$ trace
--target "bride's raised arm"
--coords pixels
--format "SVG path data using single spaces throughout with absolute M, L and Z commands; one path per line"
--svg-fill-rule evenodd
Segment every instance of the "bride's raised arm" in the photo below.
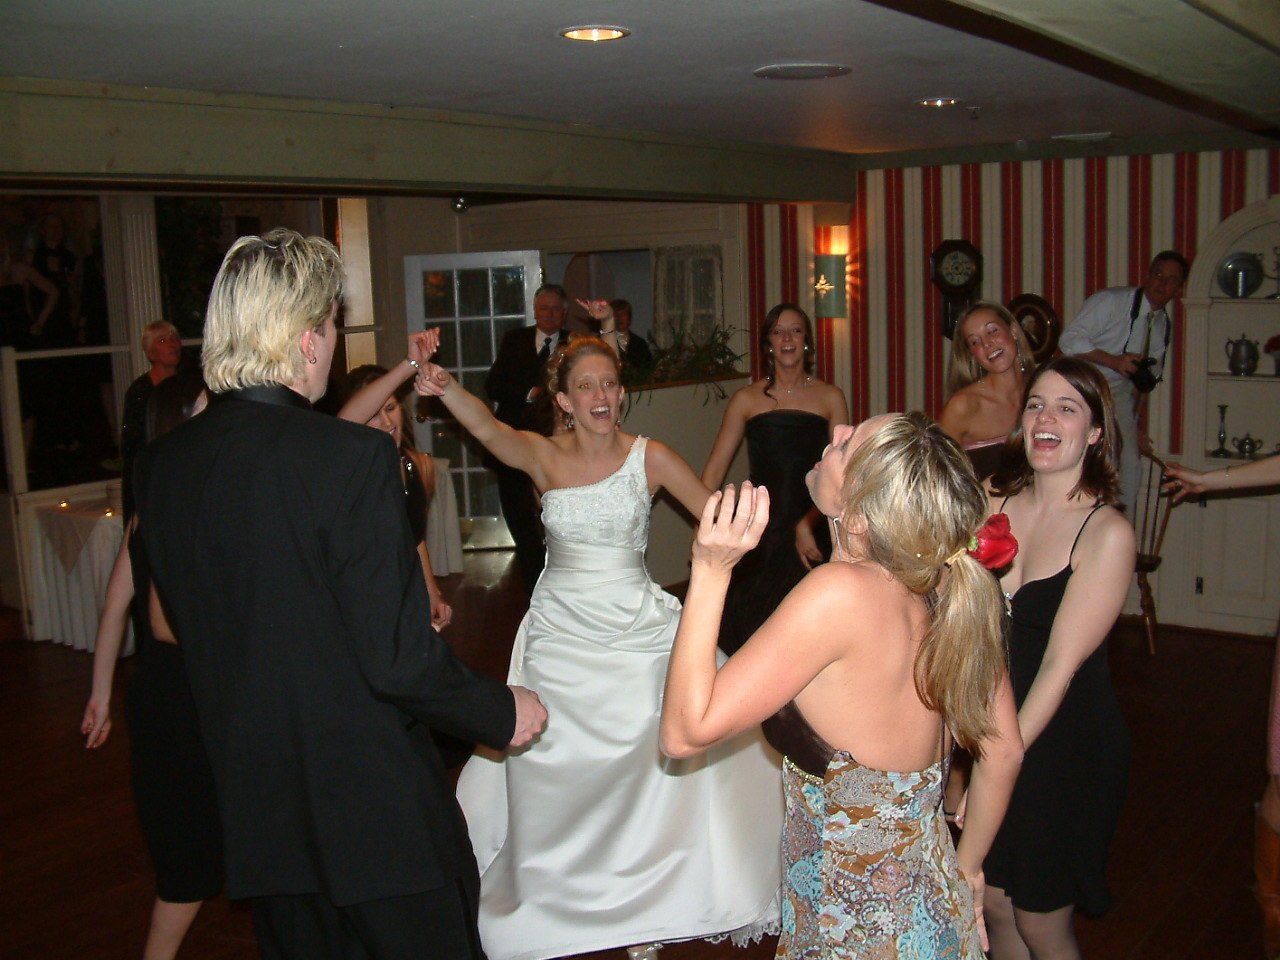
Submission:
M 667 445 L 655 440 L 649 440 L 645 453 L 647 473 L 653 485 L 653 493 L 664 488 L 683 505 L 695 519 L 700 517 L 706 503 L 712 492 L 703 483 L 684 459 Z
M 486 403 L 464 389 L 448 371 L 432 363 L 425 363 L 415 379 L 415 389 L 420 395 L 439 397 L 458 423 L 491 453 L 506 465 L 529 474 L 540 491 L 548 487 L 544 464 L 551 451 L 551 442 L 540 434 L 517 430 L 497 419 Z

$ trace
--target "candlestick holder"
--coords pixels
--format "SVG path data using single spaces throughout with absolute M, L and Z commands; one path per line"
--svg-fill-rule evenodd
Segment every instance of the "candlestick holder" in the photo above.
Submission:
M 1218 448 L 1212 451 L 1209 455 L 1216 458 L 1229 458 L 1235 456 L 1226 444 L 1227 438 L 1227 433 L 1225 425 L 1226 413 L 1228 409 L 1228 405 L 1222 404 L 1218 406 L 1220 416 L 1220 420 L 1217 434 L 1218 444 Z

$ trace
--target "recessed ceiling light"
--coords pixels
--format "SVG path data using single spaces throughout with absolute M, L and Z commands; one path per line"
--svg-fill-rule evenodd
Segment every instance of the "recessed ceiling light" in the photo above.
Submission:
M 852 68 L 841 64 L 825 62 L 789 62 L 766 65 L 752 71 L 757 78 L 789 80 L 815 80 L 832 78 L 849 74 Z
M 582 25 L 564 29 L 559 34 L 566 39 L 588 42 L 599 42 L 620 39 L 630 35 L 630 30 L 618 26 L 604 25 Z
M 929 98 L 923 98 L 916 101 L 917 105 L 924 107 L 940 108 L 953 106 L 958 103 L 958 99 L 947 97 L 933 97 Z

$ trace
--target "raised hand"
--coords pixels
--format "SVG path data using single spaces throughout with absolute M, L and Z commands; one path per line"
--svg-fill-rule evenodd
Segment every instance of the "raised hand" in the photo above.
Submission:
M 740 495 L 736 496 L 733 484 L 727 485 L 722 492 L 713 493 L 708 499 L 703 511 L 692 552 L 693 563 L 730 570 L 742 556 L 758 544 L 767 524 L 769 515 L 769 494 L 764 486 L 755 487 L 748 481 L 742 485 Z
M 589 316 L 603 324 L 613 319 L 613 308 L 608 300 L 588 300 L 576 299 L 576 303 L 587 312 Z
M 439 349 L 441 336 L 440 329 L 436 327 L 409 335 L 408 358 L 420 364 L 426 364 Z
M 433 363 L 425 362 L 414 379 L 414 389 L 421 396 L 441 397 L 455 380 L 447 370 Z

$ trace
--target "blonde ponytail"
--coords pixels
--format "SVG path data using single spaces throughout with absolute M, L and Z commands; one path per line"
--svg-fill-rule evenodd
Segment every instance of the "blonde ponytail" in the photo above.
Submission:
M 941 714 L 959 744 L 978 755 L 980 742 L 994 730 L 990 709 L 1006 663 L 1001 630 L 1002 598 L 995 578 L 964 550 L 985 516 L 986 498 L 968 460 L 956 443 L 925 415 L 918 413 L 892 415 L 851 457 L 844 476 L 844 529 L 857 516 L 865 521 L 866 534 L 854 554 L 882 566 L 912 592 L 929 600 L 930 625 L 915 657 L 915 686 L 923 704 Z

